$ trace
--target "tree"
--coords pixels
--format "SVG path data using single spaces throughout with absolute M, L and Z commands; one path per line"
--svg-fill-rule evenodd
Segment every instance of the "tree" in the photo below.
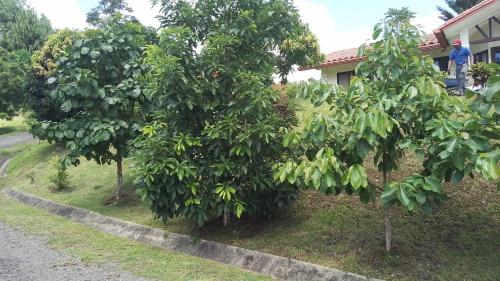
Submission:
M 47 79 L 57 74 L 57 61 L 58 57 L 63 56 L 66 49 L 70 47 L 76 39 L 82 39 L 82 34 L 73 30 L 63 29 L 49 36 L 43 47 L 34 52 L 31 58 L 31 68 L 28 74 L 26 91 L 27 97 L 27 105 L 32 113 L 32 117 L 38 121 L 60 121 L 65 118 L 70 116 L 75 112 L 65 112 L 61 111 L 61 103 L 57 103 L 56 100 L 50 98 L 50 93 L 54 90 L 56 85 L 54 83 L 50 85 L 47 83 Z
M 125 0 L 100 0 L 98 6 L 94 7 L 87 14 L 87 23 L 88 23 L 94 26 L 102 26 L 105 22 L 113 17 L 119 13 L 125 20 L 129 21 L 133 21 L 137 22 L 137 19 L 129 14 L 133 12 L 133 8 L 129 7 Z
M 25 87 L 27 83 L 26 73 L 28 72 L 31 52 L 41 46 L 52 29 L 49 22 L 46 17 L 37 15 L 35 11 L 27 6 L 23 0 L 0 0 L 0 118 L 9 118 L 16 114 L 18 110 L 24 106 L 25 98 Z
M 121 199 L 123 183 L 122 165 L 123 159 L 128 156 L 130 147 L 129 142 L 137 136 L 139 124 L 141 120 L 140 107 L 144 101 L 144 94 L 141 88 L 139 77 L 144 73 L 145 69 L 141 59 L 142 48 L 146 45 L 144 30 L 140 24 L 132 22 L 123 22 L 121 18 L 117 18 L 102 29 L 90 29 L 86 31 L 65 50 L 58 59 L 57 70 L 54 76 L 48 79 L 48 84 L 56 87 L 49 95 L 51 101 L 57 104 L 61 104 L 60 110 L 64 113 L 73 113 L 59 121 L 42 121 L 34 124 L 31 131 L 41 139 L 64 144 L 69 151 L 63 161 L 65 167 L 72 164 L 79 165 L 79 156 L 84 156 L 88 159 L 93 159 L 99 164 L 109 164 L 114 161 L 117 167 L 116 201 Z
M 447 199 L 442 184 L 449 181 L 457 183 L 465 176 L 473 176 L 472 172 L 479 172 L 487 179 L 495 179 L 498 175 L 499 146 L 497 141 L 491 138 L 494 134 L 485 134 L 487 130 L 494 131 L 498 140 L 498 126 L 494 129 L 481 128 L 481 121 L 462 100 L 447 95 L 442 82 L 443 74 L 436 69 L 430 57 L 422 55 L 419 49 L 421 35 L 417 28 L 409 24 L 413 14 L 408 9 L 397 10 L 390 9 L 383 21 L 375 26 L 373 36 L 375 42 L 368 47 L 362 46 L 358 55 L 366 56 L 366 60 L 358 65 L 355 78 L 351 82 L 351 86 L 346 90 L 338 86 L 317 82 L 298 85 L 291 91 L 304 98 L 309 98 L 316 106 L 326 102 L 330 107 L 330 114 L 317 113 L 306 126 L 303 135 L 292 131 L 284 138 L 284 145 L 294 147 L 299 153 L 297 158 L 275 166 L 275 177 L 277 181 L 307 185 L 327 194 L 345 193 L 358 195 L 363 202 L 373 201 L 378 195 L 386 211 L 384 220 L 386 229 L 386 250 L 390 252 L 392 236 L 388 208 L 393 205 L 400 205 L 410 212 L 420 210 L 429 213 Z M 410 152 L 415 153 L 422 161 L 422 169 L 399 181 L 391 177 L 391 173 L 399 168 L 399 160 Z M 383 178 L 383 185 L 371 181 L 366 172 L 365 164 L 370 155 Z M 491 112 L 491 106 L 485 111 Z
M 29 61 L 29 54 L 26 50 L 22 50 L 13 52 L 8 52 L 5 48 L 0 48 L 0 119 L 6 118 L 7 119 L 15 116 L 16 112 L 20 109 L 23 103 L 24 99 L 25 80 L 24 76 L 30 66 L 25 62 Z
M 40 48 L 45 41 L 46 37 L 52 32 L 50 22 L 44 15 L 40 16 L 31 8 L 27 6 L 24 0 L 0 0 L 0 46 L 8 51 L 14 51 L 22 49 L 31 52 Z
M 315 38 L 301 21 L 296 8 L 288 1 L 248 0 L 244 1 L 218 0 L 214 1 L 161 1 L 162 23 L 159 46 L 150 46 L 146 51 L 146 61 L 152 68 L 147 78 L 147 90 L 151 100 L 155 102 L 149 124 L 143 128 L 143 134 L 136 142 L 137 152 L 135 157 L 138 193 L 151 207 L 154 213 L 165 221 L 175 216 L 185 216 L 194 220 L 200 225 L 214 218 L 222 218 L 225 225 L 231 216 L 238 218 L 244 214 L 270 216 L 297 197 L 297 188 L 287 184 L 274 184 L 272 177 L 272 164 L 285 158 L 290 152 L 281 147 L 281 128 L 291 128 L 294 112 L 271 86 L 273 74 L 278 70 L 284 78 L 294 64 L 305 65 L 319 63 L 322 58 Z
M 445 21 L 447 21 L 455 17 L 456 15 L 461 13 L 479 3 L 483 1 L 484 0 L 445 0 L 446 3 L 448 7 L 452 10 L 451 12 L 447 9 L 437 5 L 437 9 L 440 13 L 442 15 L 438 17 Z

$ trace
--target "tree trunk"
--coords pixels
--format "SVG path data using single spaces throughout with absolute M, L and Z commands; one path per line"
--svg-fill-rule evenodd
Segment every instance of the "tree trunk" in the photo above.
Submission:
M 116 200 L 117 202 L 121 200 L 122 199 L 123 187 L 123 182 L 122 163 L 123 158 L 120 156 L 119 155 L 116 161 L 117 167 L 117 173 L 116 192 Z
M 385 234 L 386 250 L 389 254 L 391 249 L 392 235 L 391 227 L 389 210 L 385 208 L 384 212 L 384 216 Z
M 227 225 L 229 221 L 229 212 L 225 210 L 223 214 L 223 226 L 227 226 Z
M 384 211 L 384 218 L 385 232 L 385 236 L 386 250 L 389 254 L 391 249 L 392 235 L 389 209 L 385 208 Z M 387 173 L 384 169 L 383 174 L 383 180 L 384 188 L 388 180 Z

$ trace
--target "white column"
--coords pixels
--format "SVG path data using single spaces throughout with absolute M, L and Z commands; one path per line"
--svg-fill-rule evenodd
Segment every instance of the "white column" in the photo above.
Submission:
M 460 31 L 460 39 L 462 42 L 462 46 L 469 48 L 470 48 L 469 39 L 469 32 L 468 28 L 466 28 Z

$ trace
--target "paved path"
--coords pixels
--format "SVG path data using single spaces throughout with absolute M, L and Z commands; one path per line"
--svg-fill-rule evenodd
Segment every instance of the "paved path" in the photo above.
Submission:
M 32 134 L 26 133 L 19 133 L 19 134 L 3 136 L 0 135 L 0 148 L 4 148 L 27 141 L 32 140 L 33 138 Z
M 119 271 L 114 265 L 103 265 L 87 264 L 76 258 L 54 250 L 47 246 L 44 240 L 26 235 L 22 231 L 11 228 L 0 222 L 0 280 L 5 281 L 95 281 L 107 280 L 128 281 L 146 281 L 146 279 L 135 277 L 129 273 Z

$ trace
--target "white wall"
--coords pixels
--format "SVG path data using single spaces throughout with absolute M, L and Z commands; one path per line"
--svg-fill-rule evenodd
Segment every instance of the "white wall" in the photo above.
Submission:
M 338 65 L 321 69 L 321 76 L 322 80 L 325 80 L 331 83 L 337 83 L 337 75 L 339 72 L 354 71 L 358 63 L 352 63 L 350 64 Z

